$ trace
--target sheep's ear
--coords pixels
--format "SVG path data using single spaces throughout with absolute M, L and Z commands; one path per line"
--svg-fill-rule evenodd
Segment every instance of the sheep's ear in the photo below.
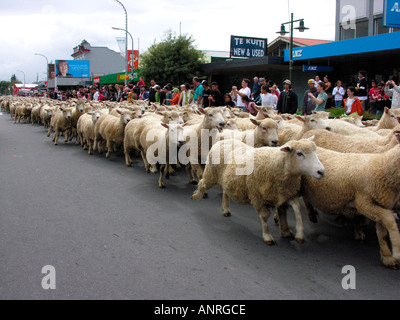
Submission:
M 317 114 L 317 111 L 313 110 L 312 113 L 313 114 Z
M 394 133 L 397 140 L 400 145 L 400 131 L 395 131 Z
M 198 110 L 199 110 L 201 114 L 205 114 L 205 109 L 201 107 L 199 107 Z
M 86 113 L 89 115 L 93 115 L 93 112 L 88 112 L 90 113 Z
M 161 125 L 165 128 L 169 129 L 169 128 L 168 124 L 164 123 L 161 123 Z
M 396 117 L 398 122 L 400 123 L 400 116 L 398 116 Z
M 281 148 L 280 151 L 289 153 L 293 151 L 292 150 L 288 145 L 287 147 Z
M 387 107 L 385 107 L 385 113 L 388 114 L 389 114 L 389 108 Z
M 260 124 L 260 122 L 258 120 L 254 119 L 250 119 L 250 120 L 254 125 L 259 126 Z
M 163 116 L 164 116 L 166 111 L 157 111 L 156 114 Z
M 122 114 L 122 112 L 121 111 L 117 109 L 116 111 L 118 114 Z
M 315 135 L 313 135 L 313 136 L 307 139 L 308 140 L 314 142 L 315 140 Z
M 301 116 L 297 115 L 296 114 L 295 118 L 300 121 L 305 122 L 305 118 Z

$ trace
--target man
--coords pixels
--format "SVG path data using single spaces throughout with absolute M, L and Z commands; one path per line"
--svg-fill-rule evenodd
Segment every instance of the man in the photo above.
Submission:
M 308 96 L 315 105 L 315 106 L 314 110 L 318 112 L 319 111 L 325 111 L 326 106 L 328 99 L 328 95 L 325 91 L 327 86 L 326 85 L 324 82 L 321 82 L 317 84 L 317 90 L 318 96 L 316 97 L 311 93 L 308 94 Z
M 203 89 L 202 102 L 202 107 L 205 108 L 209 107 L 211 102 L 209 99 L 212 93 L 212 91 L 210 88 L 207 80 L 203 80 L 201 84 L 202 85 L 204 90 Z
M 151 87 L 150 85 L 149 95 L 149 99 L 150 103 L 152 103 L 156 102 L 155 99 L 156 92 L 155 88 L 156 84 L 155 80 L 151 80 L 150 83 Z
M 260 98 L 261 90 L 259 79 L 258 77 L 254 77 L 254 84 L 252 89 L 252 93 L 251 95 L 252 99 L 256 102 L 258 102 L 259 98 Z
M 209 96 L 210 104 L 210 106 L 214 107 L 223 106 L 222 95 L 218 88 L 218 83 L 216 82 L 212 82 L 211 85 L 211 96 Z
M 360 101 L 361 101 L 363 110 L 366 111 L 368 98 L 368 85 L 367 81 L 365 77 L 366 73 L 365 71 L 360 71 L 358 77 L 359 79 L 357 83 L 356 91 L 356 95 Z
M 302 112 L 302 113 L 304 116 L 309 115 L 311 115 L 313 111 L 315 108 L 315 104 L 314 104 L 309 96 L 309 93 L 313 94 L 315 98 L 316 96 L 317 98 L 318 94 L 317 90 L 315 86 L 315 81 L 314 79 L 310 79 L 309 81 L 308 79 L 309 90 L 306 91 L 303 99 Z
M 246 108 L 244 102 L 242 101 L 242 97 L 245 96 L 250 97 L 251 95 L 251 91 L 249 87 L 250 83 L 250 80 L 245 78 L 242 81 L 242 88 L 238 91 L 237 92 L 237 87 L 233 87 L 233 92 L 232 90 L 233 96 L 233 97 L 236 101 L 236 106 L 243 110 L 242 111 L 246 112 Z
M 284 88 L 284 89 L 281 93 L 278 100 L 277 109 L 280 115 L 286 113 L 290 114 L 294 114 L 297 112 L 298 106 L 298 100 L 297 96 L 293 90 L 292 89 L 292 85 L 290 80 L 285 80 L 283 84 Z
M 193 79 L 193 83 L 195 87 L 194 96 L 194 103 L 198 104 L 197 105 L 197 106 L 201 106 L 202 103 L 201 102 L 204 89 L 200 82 L 199 78 L 198 77 L 194 77 Z
M 392 104 L 391 108 L 394 109 L 400 109 L 400 86 L 396 85 L 396 84 L 393 80 L 386 82 L 385 90 L 385 94 L 390 97 L 392 97 Z M 390 86 L 393 86 L 392 90 L 391 88 L 390 90 Z

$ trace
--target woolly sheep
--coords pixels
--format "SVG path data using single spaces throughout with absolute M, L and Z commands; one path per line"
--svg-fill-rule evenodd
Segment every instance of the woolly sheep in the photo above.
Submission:
M 77 139 L 76 144 L 80 143 L 84 150 L 88 149 L 88 154 L 91 155 L 92 153 L 93 146 L 95 135 L 94 128 L 97 121 L 101 116 L 101 110 L 94 110 L 93 112 L 82 115 L 79 119 L 77 125 Z
M 241 204 L 251 204 L 260 216 L 263 230 L 263 239 L 269 246 L 277 243 L 269 232 L 267 221 L 271 213 L 281 206 L 287 203 L 294 209 L 297 221 L 296 240 L 301 243 L 305 240 L 298 197 L 301 185 L 301 175 L 309 175 L 316 179 L 322 179 L 325 175 L 325 169 L 317 157 L 315 144 L 310 140 L 291 141 L 281 148 L 252 148 L 236 140 L 224 140 L 215 144 L 209 153 L 208 160 L 203 177 L 199 183 L 197 190 L 192 194 L 192 199 L 200 201 L 208 190 L 217 184 L 223 191 L 222 209 L 225 217 L 230 215 L 229 203 L 231 199 Z M 293 237 L 292 233 L 286 223 L 286 219 L 282 219 L 281 233 L 282 237 Z M 252 162 L 254 167 L 246 172 L 238 173 L 238 169 Z M 221 155 L 220 151 L 225 150 L 228 146 L 233 148 Z M 233 159 L 230 164 L 228 159 Z
M 62 107 L 57 111 L 55 112 L 51 119 L 50 124 L 47 135 L 48 138 L 53 130 L 55 134 L 52 141 L 53 141 L 55 145 L 58 145 L 58 141 L 60 134 L 60 133 L 64 133 L 65 137 L 65 142 L 68 142 L 68 134 L 71 133 L 71 122 L 72 112 L 71 108 L 66 108 Z

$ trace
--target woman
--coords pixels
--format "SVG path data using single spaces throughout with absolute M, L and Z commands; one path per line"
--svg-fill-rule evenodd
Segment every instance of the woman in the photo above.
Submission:
M 191 91 L 190 90 L 190 85 L 187 83 L 181 85 L 181 91 L 180 98 L 178 104 L 178 105 L 185 106 L 190 105 L 193 101 L 193 95 Z
M 245 109 L 249 112 L 254 116 L 256 116 L 258 112 L 257 109 L 258 108 L 254 101 L 250 99 L 247 95 L 243 95 L 241 99 L 242 99 Z
M 242 80 L 242 87 L 238 92 L 236 87 L 233 92 L 234 98 L 238 102 L 236 103 L 237 107 L 241 108 L 244 111 L 246 111 L 245 105 L 242 99 L 245 96 L 247 96 L 247 98 L 251 95 L 251 91 L 249 87 L 250 83 L 250 80 L 245 78 L 245 79 Z
M 316 111 L 325 111 L 326 104 L 328 99 L 328 96 L 326 92 L 325 93 L 326 86 L 324 82 L 320 82 L 317 86 L 317 90 L 318 94 L 317 99 L 312 93 L 308 93 L 308 95 L 312 101 L 316 105 L 315 110 Z
M 342 81 L 338 80 L 340 81 L 337 81 L 336 85 L 332 92 L 335 102 L 335 108 L 341 108 L 343 103 L 343 99 L 345 94 L 345 91 L 343 87 L 342 86 Z
M 328 97 L 327 104 L 326 103 L 326 108 L 330 108 L 332 105 L 333 92 L 333 88 L 331 82 L 329 80 L 328 76 L 325 76 L 323 80 L 326 86 L 325 91 L 327 93 Z
M 234 108 L 235 106 L 235 104 L 233 100 L 232 101 L 232 97 L 231 94 L 228 93 L 224 95 L 224 105 L 229 107 L 230 108 Z
M 268 86 L 267 85 L 263 85 L 261 88 L 261 105 L 266 107 L 267 106 L 272 106 L 276 111 L 277 106 L 278 98 L 276 94 L 273 92 L 275 92 L 274 88 L 268 88 Z
M 348 98 L 343 101 L 344 103 L 346 115 L 350 115 L 356 112 L 357 112 L 359 116 L 362 116 L 363 112 L 362 104 L 360 100 L 355 95 L 356 90 L 355 87 L 349 87 L 347 90 Z
M 149 92 L 147 91 L 145 86 L 141 86 L 140 89 L 139 101 L 140 100 L 148 100 L 149 98 Z

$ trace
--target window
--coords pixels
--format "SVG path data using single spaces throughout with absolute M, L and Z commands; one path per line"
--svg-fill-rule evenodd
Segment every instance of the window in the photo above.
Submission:
M 374 35 L 385 34 L 390 32 L 390 28 L 386 27 L 383 26 L 383 19 L 381 16 L 380 18 L 376 18 L 374 24 Z
M 341 40 L 345 40 L 354 39 L 355 37 L 355 30 L 353 29 L 344 29 L 342 26 L 341 29 Z
M 359 21 L 361 22 L 356 22 L 356 38 L 359 38 L 368 36 L 368 21 Z

